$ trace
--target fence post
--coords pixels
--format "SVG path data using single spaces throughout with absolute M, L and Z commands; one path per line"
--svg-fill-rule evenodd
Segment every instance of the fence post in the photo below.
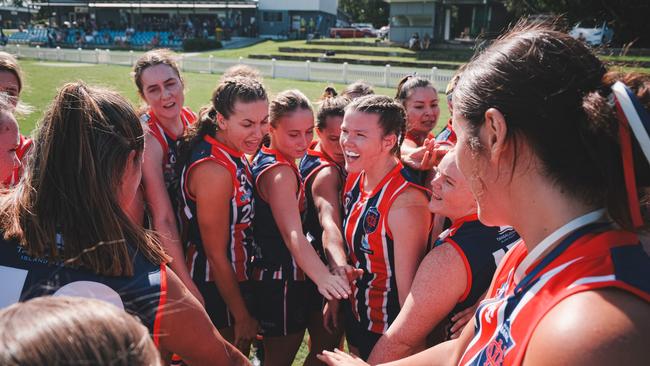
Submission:
M 106 49 L 106 64 L 111 64 L 111 60 L 110 49 Z
M 17 57 L 19 58 L 21 57 L 20 50 L 20 44 L 18 44 L 16 45 L 17 49 Z
M 273 78 L 273 80 L 276 76 L 276 60 L 277 59 L 273 58 L 271 60 L 271 78 Z
M 390 64 L 386 64 L 385 69 L 384 79 L 384 83 L 385 87 L 389 87 L 389 83 L 390 79 L 391 68 Z
M 343 64 L 342 77 L 343 75 L 343 83 L 346 84 L 348 83 L 348 64 L 349 63 L 345 62 Z
M 39 60 L 41 60 L 41 53 L 40 46 L 38 45 L 36 45 L 37 55 L 36 59 L 37 58 Z
M 436 85 L 435 84 L 435 80 L 437 75 L 437 67 L 432 67 L 431 69 L 431 73 L 430 77 L 432 84 Z
M 58 61 L 62 61 L 63 55 L 62 56 L 62 51 L 60 47 L 61 46 L 57 46 L 56 48 L 57 58 Z
M 311 69 L 310 60 L 306 60 L 306 69 L 307 81 L 310 81 L 311 79 Z
M 100 55 L 99 50 L 97 47 L 95 50 L 95 59 L 97 64 L 99 64 L 100 60 Z
M 133 50 L 130 50 L 129 53 L 129 61 L 131 66 L 134 66 L 134 54 Z
M 213 61 L 214 57 L 213 55 L 209 55 L 209 60 L 208 71 L 211 75 L 213 72 Z
M 78 61 L 81 62 L 82 58 L 82 50 L 80 47 L 77 49 L 78 53 Z
M 243 63 L 243 58 L 241 55 L 238 60 L 238 63 L 241 64 Z

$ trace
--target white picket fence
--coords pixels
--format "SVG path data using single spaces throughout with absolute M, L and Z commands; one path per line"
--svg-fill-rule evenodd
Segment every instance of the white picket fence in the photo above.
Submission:
M 434 67 L 430 69 L 383 66 L 351 65 L 347 63 L 339 64 L 323 62 L 300 62 L 269 60 L 245 59 L 225 59 L 213 57 L 188 56 L 180 54 L 178 61 L 183 72 L 216 73 L 222 73 L 231 66 L 238 64 L 244 64 L 257 68 L 265 77 L 347 84 L 359 80 L 364 80 L 376 86 L 395 87 L 404 76 L 415 74 L 421 77 L 428 78 L 439 91 L 444 91 L 453 74 L 452 70 L 440 70 Z M 133 66 L 141 52 L 123 51 L 70 49 L 29 47 L 16 45 L 7 45 L 2 49 L 19 57 L 44 61 L 89 63 Z

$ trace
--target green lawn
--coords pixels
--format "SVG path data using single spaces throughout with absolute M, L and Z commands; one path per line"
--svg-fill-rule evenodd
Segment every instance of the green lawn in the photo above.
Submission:
M 635 62 L 650 62 L 650 56 L 605 56 L 599 55 L 599 58 L 606 61 L 616 61 Z
M 326 59 L 357 59 L 381 61 L 385 62 L 387 64 L 399 62 L 409 62 L 417 64 L 421 64 L 428 67 L 434 60 L 436 64 L 446 64 L 458 67 L 462 64 L 462 62 L 454 61 L 438 61 L 433 59 L 427 60 L 417 59 L 415 56 L 411 57 L 383 56 L 367 55 L 344 54 L 340 53 L 333 56 L 327 56 Z M 264 53 L 273 56 L 288 55 L 292 56 L 313 57 L 323 57 L 323 53 L 309 53 L 305 52 L 297 53 L 290 53 L 273 52 L 269 53 Z
M 267 54 L 279 52 L 279 47 L 301 47 L 307 44 L 304 40 L 290 41 L 283 41 L 267 40 L 251 46 L 237 49 L 224 49 L 206 52 L 202 53 L 201 56 L 206 57 L 212 55 L 215 57 L 230 58 L 247 57 L 251 54 Z
M 45 108 L 53 98 L 57 88 L 66 82 L 82 80 L 89 84 L 107 86 L 120 92 L 137 106 L 141 103 L 130 75 L 130 68 L 123 66 L 85 64 L 46 63 L 31 61 L 20 61 L 26 78 L 22 100 L 35 108 L 35 112 L 30 115 L 20 119 L 21 131 L 26 134 L 31 131 Z M 186 104 L 196 111 L 203 105 L 208 103 L 213 89 L 216 85 L 220 76 L 219 74 L 184 73 L 186 83 Z M 326 86 L 331 85 L 323 82 L 311 82 L 283 79 L 276 79 L 266 78 L 264 82 L 271 97 L 280 91 L 292 88 L 296 88 L 302 91 L 313 101 L 317 100 Z M 441 109 L 440 126 L 448 119 L 448 111 L 446 107 L 446 99 L 441 95 Z M 375 87 L 377 93 L 393 96 L 396 92 L 391 88 Z M 338 90 L 342 90 L 345 85 L 339 84 L 331 84 Z
M 415 52 L 407 49 L 391 47 L 365 47 L 341 45 L 327 45 L 315 43 L 307 43 L 303 40 L 283 41 L 267 40 L 248 47 L 236 49 L 226 49 L 218 50 L 202 53 L 202 56 L 207 57 L 210 55 L 217 57 L 231 58 L 246 57 L 251 54 L 255 54 L 278 53 L 280 47 L 286 47 L 310 49 L 346 50 L 360 50 L 371 51 L 394 52 L 407 53 L 411 54 L 415 57 Z

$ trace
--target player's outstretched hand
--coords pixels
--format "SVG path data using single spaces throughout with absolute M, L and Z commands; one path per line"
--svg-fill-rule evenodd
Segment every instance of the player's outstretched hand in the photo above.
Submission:
M 351 294 L 351 290 L 349 282 L 341 276 L 332 274 L 328 274 L 322 278 L 315 280 L 319 292 L 328 300 L 339 299 L 347 299 Z
M 356 366 L 369 365 L 360 358 L 346 353 L 338 349 L 335 349 L 334 352 L 327 351 L 323 351 L 323 353 L 316 356 L 318 359 L 328 365 L 333 366 L 339 365 L 342 366 Z

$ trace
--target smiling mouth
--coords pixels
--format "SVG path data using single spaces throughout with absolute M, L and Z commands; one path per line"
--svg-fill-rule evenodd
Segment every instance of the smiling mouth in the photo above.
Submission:
M 177 104 L 175 102 L 172 102 L 168 103 L 164 105 L 163 104 L 163 108 L 164 108 L 168 109 L 173 107 Z
M 345 153 L 345 157 L 347 158 L 354 159 L 358 158 L 360 155 L 360 154 L 349 151 L 346 151 Z
M 441 197 L 434 192 L 432 190 L 431 195 L 432 199 L 435 199 L 437 201 L 441 201 L 442 199 Z

